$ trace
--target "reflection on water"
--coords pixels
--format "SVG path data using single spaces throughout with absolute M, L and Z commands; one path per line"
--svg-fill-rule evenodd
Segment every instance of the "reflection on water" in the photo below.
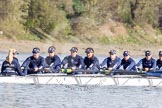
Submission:
M 0 103 L 1 101 L 0 107 L 3 108 L 56 108 L 79 108 L 90 108 L 88 107 L 97 108 L 161 108 L 162 102 L 161 100 L 162 96 L 162 92 L 161 88 L 138 87 L 116 87 L 112 86 L 98 87 L 90 90 L 84 91 L 71 90 L 63 86 L 59 85 L 29 85 L 7 84 L 1 84 L 0 87 Z

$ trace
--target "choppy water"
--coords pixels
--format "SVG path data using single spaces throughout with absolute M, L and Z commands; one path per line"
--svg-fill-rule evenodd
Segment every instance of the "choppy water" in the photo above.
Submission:
M 32 85 L 28 84 L 24 85 L 18 84 L 0 84 L 0 108 L 162 108 L 162 88 L 151 87 L 122 87 L 108 86 L 92 87 L 88 86 L 88 87 L 57 85 Z M 18 57 L 21 64 L 30 54 L 24 54 Z M 0 53 L 0 65 L 1 65 L 6 56 L 6 53 Z M 102 61 L 104 57 L 99 57 L 100 61 Z M 61 59 L 64 57 L 62 54 Z M 42 56 L 46 56 L 45 54 Z

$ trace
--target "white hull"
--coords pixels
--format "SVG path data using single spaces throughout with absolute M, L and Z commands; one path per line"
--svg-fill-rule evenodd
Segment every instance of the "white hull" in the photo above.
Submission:
M 34 75 L 22 77 L 22 76 L 3 77 L 0 77 L 0 83 L 8 83 L 25 84 L 52 84 L 75 85 L 88 85 L 105 86 L 109 85 L 112 86 L 158 86 L 156 87 L 162 86 L 162 78 L 152 77 L 143 77 L 136 75 L 117 75 L 110 77 L 112 76 L 107 76 L 100 74 L 89 74 L 78 75 L 68 76 L 64 74 L 43 74 L 41 75 Z

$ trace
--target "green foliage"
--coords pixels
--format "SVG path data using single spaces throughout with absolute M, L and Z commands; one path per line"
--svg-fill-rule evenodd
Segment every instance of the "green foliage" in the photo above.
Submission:
M 84 8 L 84 7 L 81 1 L 83 0 L 73 0 L 73 8 L 76 13 L 81 14 L 83 12 Z
M 141 44 L 147 42 L 156 43 L 157 36 L 153 34 L 148 33 L 144 26 L 145 24 L 149 24 L 156 28 L 158 27 L 158 6 L 160 6 L 160 0 L 150 0 L 152 1 L 144 0 L 0 0 L 0 21 L 2 22 L 0 26 L 0 30 L 4 31 L 4 35 L 10 38 L 17 39 L 42 40 L 41 39 L 53 38 L 62 41 L 74 42 L 78 41 L 87 42 L 98 42 L 106 44 L 130 43 L 134 43 Z M 122 34 L 115 34 L 119 31 L 113 31 L 114 28 L 117 27 L 119 22 L 124 25 L 128 33 Z M 102 34 L 100 27 L 105 24 L 106 25 L 103 29 L 107 32 L 114 35 L 113 36 L 106 34 Z M 162 41 L 162 39 L 158 37 L 159 40 Z
M 99 42 L 105 44 L 110 44 L 111 40 L 112 42 L 111 37 L 101 37 L 100 39 L 99 37 Z
M 141 0 L 143 1 L 139 1 L 136 7 L 135 14 L 135 18 L 134 20 L 139 24 L 144 22 L 144 23 L 146 22 L 153 25 L 154 26 L 158 26 L 158 16 L 157 18 L 159 11 L 158 13 L 158 9 L 157 5 L 158 7 L 160 3 L 160 0 L 150 0 L 152 1 L 145 0 Z
M 133 20 L 131 12 L 131 2 L 132 4 L 131 0 L 120 0 L 118 6 L 118 11 L 117 11 L 119 16 L 123 22 L 128 24 L 131 25 L 133 24 Z
M 56 2 L 56 1 L 47 0 L 43 2 L 40 0 L 31 0 L 29 7 L 29 15 L 27 19 L 26 26 L 29 28 L 39 28 L 44 32 L 48 34 L 53 34 L 54 38 L 57 34 L 57 36 L 62 35 L 67 35 L 70 30 L 70 26 L 68 20 L 66 19 L 66 15 L 64 11 L 60 9 L 60 8 Z M 59 31 L 60 34 L 58 34 Z M 53 33 L 54 32 L 55 32 L 57 33 Z M 64 28 L 63 26 L 64 24 Z

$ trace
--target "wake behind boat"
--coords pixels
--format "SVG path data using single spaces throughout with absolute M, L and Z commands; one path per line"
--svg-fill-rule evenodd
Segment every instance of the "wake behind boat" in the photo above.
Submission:
M 0 83 L 5 83 L 22 84 L 48 84 L 65 85 L 74 85 L 85 86 L 90 85 L 107 86 L 150 86 L 150 87 L 154 86 L 158 87 L 162 87 L 162 79 L 161 77 L 143 76 L 135 74 L 133 75 L 108 75 L 97 73 L 99 74 L 84 74 L 68 75 L 64 73 L 50 73 L 46 74 L 33 74 L 25 76 L 1 76 L 0 79 Z

